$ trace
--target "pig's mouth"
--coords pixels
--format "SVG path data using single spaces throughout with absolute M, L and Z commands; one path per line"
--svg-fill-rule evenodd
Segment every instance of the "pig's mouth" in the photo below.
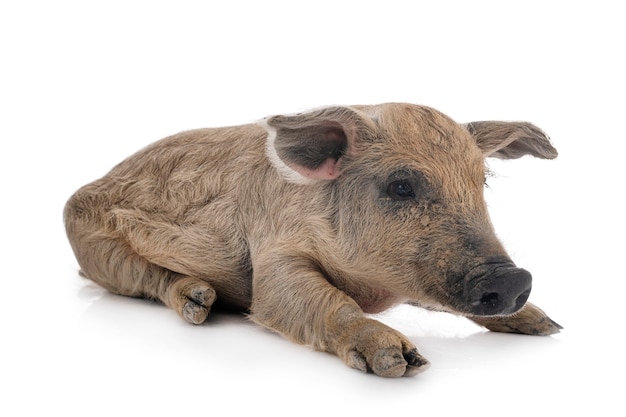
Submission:
M 464 277 L 464 288 L 459 300 L 467 307 L 467 313 L 479 316 L 502 315 L 512 314 L 519 310 L 526 302 L 531 291 L 532 277 L 528 271 L 517 267 L 507 258 L 489 258 L 484 262 L 470 269 L 469 273 Z

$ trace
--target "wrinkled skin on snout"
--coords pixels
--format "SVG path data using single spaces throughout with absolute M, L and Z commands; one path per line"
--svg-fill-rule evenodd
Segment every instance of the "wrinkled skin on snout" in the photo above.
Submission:
M 80 189 L 69 200 L 64 211 L 67 234 L 84 275 L 116 294 L 157 299 L 178 312 L 188 323 L 204 323 L 214 303 L 246 310 L 252 319 L 296 342 L 336 354 L 351 367 L 389 377 L 416 374 L 429 366 L 408 337 L 367 316 L 401 303 L 462 315 L 494 331 L 549 335 L 561 328 L 528 300 L 531 288 L 531 273 L 515 265 L 495 236 L 483 196 L 486 157 L 512 159 L 527 155 L 551 160 L 558 155 L 545 134 L 532 124 L 521 122 L 476 122 L 463 125 L 430 108 L 406 104 L 385 104 L 376 106 L 329 107 L 295 115 L 269 117 L 254 125 L 188 131 L 156 142 L 116 166 L 106 176 Z

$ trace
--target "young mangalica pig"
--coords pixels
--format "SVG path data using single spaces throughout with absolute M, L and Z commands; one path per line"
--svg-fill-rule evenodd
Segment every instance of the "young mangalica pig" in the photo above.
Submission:
M 187 131 L 156 142 L 123 161 L 102 178 L 81 188 L 68 201 L 64 213 L 67 234 L 84 275 L 115 294 L 156 299 L 175 310 L 185 320 L 196 325 L 205 321 L 214 302 L 247 311 L 254 321 L 296 342 L 338 355 L 350 367 L 388 377 L 416 374 L 429 365 L 406 336 L 367 316 L 403 302 L 465 316 L 493 331 L 541 335 L 555 334 L 561 327 L 527 301 L 531 288 L 531 274 L 513 263 L 494 233 L 483 196 L 486 157 L 512 159 L 527 155 L 550 159 L 558 156 L 545 133 L 526 122 L 477 122 L 460 125 L 433 108 L 396 103 L 372 106 L 328 107 L 294 115 L 269 117 L 257 124 Z

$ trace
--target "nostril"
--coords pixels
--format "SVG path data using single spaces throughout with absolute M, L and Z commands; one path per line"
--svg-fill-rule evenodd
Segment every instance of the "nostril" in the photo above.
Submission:
M 531 291 L 530 287 L 529 289 L 525 291 L 518 296 L 515 301 L 515 306 L 516 310 L 520 309 L 521 307 L 525 305 L 528 299 Z
M 490 292 L 482 295 L 480 302 L 483 306 L 496 307 L 499 303 L 500 302 L 499 298 L 499 294 L 496 292 Z

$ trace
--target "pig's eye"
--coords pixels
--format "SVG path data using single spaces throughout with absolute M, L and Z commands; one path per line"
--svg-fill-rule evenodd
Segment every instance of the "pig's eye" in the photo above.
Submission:
M 415 198 L 415 193 L 413 188 L 408 180 L 399 180 L 391 182 L 388 186 L 387 193 L 391 198 L 397 200 L 407 200 Z

